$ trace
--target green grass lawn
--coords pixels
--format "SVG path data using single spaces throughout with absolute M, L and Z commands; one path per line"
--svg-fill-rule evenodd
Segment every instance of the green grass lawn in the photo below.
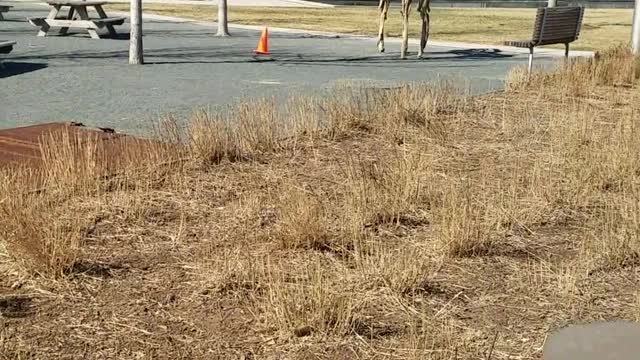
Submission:
M 432 11 L 431 39 L 441 40 L 499 44 L 506 40 L 519 39 L 526 39 L 531 36 L 532 26 L 535 15 L 535 9 L 483 9 L 435 8 Z M 268 26 L 375 36 L 377 34 L 379 13 L 377 7 L 353 6 L 331 8 L 265 8 L 231 7 L 229 11 L 230 22 L 238 24 Z M 574 44 L 573 49 L 602 49 L 617 43 L 630 41 L 632 9 L 586 9 L 581 38 Z M 204 5 L 173 5 L 149 4 L 144 6 L 144 12 L 206 21 L 215 21 L 217 12 L 215 7 Z M 402 26 L 399 8 L 391 8 L 386 28 L 388 36 L 400 37 Z M 419 36 L 420 19 L 417 11 L 411 13 L 410 36 L 414 38 Z M 128 4 L 110 4 L 109 8 L 116 10 L 128 10 Z

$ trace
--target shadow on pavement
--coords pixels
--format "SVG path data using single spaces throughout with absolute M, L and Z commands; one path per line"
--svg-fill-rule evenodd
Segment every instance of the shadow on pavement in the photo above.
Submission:
M 457 50 L 427 52 L 422 58 L 417 58 L 417 53 L 408 53 L 406 59 L 400 60 L 398 54 L 391 54 L 384 56 L 344 57 L 340 58 L 332 57 L 325 58 L 305 59 L 303 56 L 298 59 L 290 59 L 281 61 L 286 64 L 307 65 L 319 64 L 324 66 L 329 65 L 343 66 L 352 64 L 357 65 L 365 65 L 402 64 L 414 64 L 432 60 L 440 61 L 445 60 L 460 61 L 486 59 L 496 59 L 511 58 L 515 55 L 502 53 L 498 50 L 480 49 L 463 49 Z
M 368 56 L 330 56 L 320 53 L 298 53 L 283 51 L 274 51 L 269 57 L 259 58 L 253 55 L 253 50 L 246 47 L 242 48 L 237 47 L 233 48 L 223 47 L 218 48 L 198 47 L 185 47 L 181 48 L 145 49 L 145 55 L 151 58 L 155 57 L 165 59 L 160 61 L 150 61 L 149 63 L 159 64 L 224 63 L 245 63 L 263 61 L 271 61 L 296 64 L 358 63 L 379 64 L 400 62 L 405 63 L 416 63 L 428 60 L 469 60 L 510 58 L 514 56 L 494 49 L 463 49 L 427 52 L 423 58 L 416 58 L 414 53 L 404 60 L 400 60 L 397 54 L 392 53 Z M 13 59 L 27 60 L 32 59 L 63 59 L 67 60 L 128 58 L 128 50 L 97 51 L 93 50 L 61 52 L 56 54 L 41 55 L 30 55 L 14 56 Z M 123 38 L 128 35 L 123 34 Z
M 428 52 L 421 59 L 412 54 L 406 60 L 400 60 L 397 54 L 353 57 L 328 56 L 309 54 L 297 54 L 282 52 L 273 52 L 271 56 L 262 58 L 255 56 L 248 58 L 247 54 L 250 54 L 250 50 L 235 54 L 226 51 L 222 54 L 208 53 L 194 54 L 192 59 L 184 54 L 174 54 L 166 53 L 160 56 L 173 60 L 155 61 L 150 61 L 149 64 L 179 64 L 202 63 L 238 63 L 261 62 L 274 62 L 281 65 L 332 65 L 341 66 L 360 65 L 409 64 L 416 64 L 431 60 L 441 61 L 446 60 L 460 61 L 471 60 L 512 58 L 514 54 L 505 54 L 498 50 L 488 49 L 462 49 L 456 50 Z M 204 60 L 200 57 L 210 57 L 212 60 Z
M 47 37 L 50 38 L 65 38 L 70 37 L 92 39 L 86 31 L 70 31 L 65 34 L 61 34 L 55 30 L 48 32 Z M 111 36 L 105 33 L 99 33 L 101 40 L 107 39 L 114 40 L 130 40 L 130 34 L 126 33 L 118 32 L 115 36 Z
M 146 63 L 151 65 L 174 64 L 235 64 L 265 62 L 269 62 L 284 66 L 290 65 L 355 66 L 397 66 L 401 64 L 414 65 L 431 61 L 453 61 L 452 66 L 460 66 L 460 62 L 470 61 L 503 59 L 512 58 L 513 54 L 504 53 L 495 49 L 459 49 L 427 52 L 422 58 L 417 58 L 415 53 L 409 54 L 406 60 L 399 60 L 399 54 L 390 53 L 362 56 L 330 56 L 325 53 L 301 53 L 286 51 L 275 51 L 269 56 L 255 56 L 252 49 L 247 47 L 225 47 L 192 47 L 149 49 L 145 50 Z M 76 51 L 69 51 L 45 55 L 26 54 L 19 56 L 13 56 L 11 60 L 18 60 L 25 61 L 46 59 L 51 60 L 63 60 L 72 61 L 118 59 L 126 60 L 128 56 L 128 49 L 100 51 L 94 50 Z
M 47 67 L 47 64 L 38 63 L 18 62 L 4 61 L 0 66 L 0 78 L 6 78 L 12 76 L 23 74 L 39 70 Z
M 22 23 L 26 23 L 27 21 L 26 19 L 22 19 L 8 18 L 5 17 L 4 20 L 1 21 L 5 22 L 9 22 Z

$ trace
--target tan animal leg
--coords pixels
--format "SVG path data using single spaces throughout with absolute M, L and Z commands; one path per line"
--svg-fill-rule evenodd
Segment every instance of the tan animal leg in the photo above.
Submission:
M 420 47 L 418 53 L 418 58 L 422 57 L 425 48 L 429 37 L 430 23 L 430 0 L 420 0 L 418 7 L 418 10 L 421 16 L 422 22 L 422 29 L 421 34 Z
M 407 51 L 408 43 L 409 19 L 410 12 L 411 8 L 411 4 L 412 0 L 402 0 L 402 6 L 403 28 L 402 38 L 401 51 L 401 59 L 405 59 Z
M 385 52 L 384 41 L 384 25 L 387 18 L 390 0 L 380 0 L 379 6 L 380 12 L 380 21 L 379 28 L 378 41 L 377 45 L 380 52 Z

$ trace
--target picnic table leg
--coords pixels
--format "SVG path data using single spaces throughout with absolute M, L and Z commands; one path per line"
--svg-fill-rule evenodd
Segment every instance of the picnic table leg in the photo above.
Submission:
M 86 5 L 79 5 L 81 6 L 77 6 L 76 10 L 81 19 L 84 20 L 90 21 L 90 19 L 86 9 Z M 100 37 L 96 30 L 91 28 L 88 28 L 87 30 L 92 39 L 100 39 Z
M 71 6 L 68 14 L 67 19 L 68 20 L 73 20 L 75 13 L 75 9 L 72 7 Z M 60 30 L 60 34 L 64 35 L 67 34 L 69 28 L 67 27 L 62 27 Z
M 104 19 L 107 18 L 106 12 L 103 9 L 101 5 L 95 5 L 95 8 L 100 17 L 100 18 Z M 111 37 L 116 37 L 117 33 L 113 25 L 109 24 L 106 24 L 106 27 Z
M 60 5 L 54 5 L 51 9 L 48 15 L 40 29 L 37 36 L 41 36 L 42 37 L 46 36 L 50 28 L 48 24 L 47 25 L 46 20 L 54 20 L 56 17 L 61 7 Z

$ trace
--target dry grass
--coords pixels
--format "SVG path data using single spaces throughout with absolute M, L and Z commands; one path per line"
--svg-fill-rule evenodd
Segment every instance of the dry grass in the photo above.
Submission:
M 323 250 L 330 249 L 328 222 L 324 206 L 317 196 L 293 185 L 289 185 L 287 190 L 276 199 L 277 209 L 279 217 L 276 227 L 276 237 L 281 241 L 283 248 L 297 249 L 301 248 Z
M 637 320 L 640 253 L 640 194 L 637 131 L 638 95 L 635 71 L 638 61 L 619 48 L 547 73 L 536 73 L 528 84 L 515 71 L 508 91 L 470 98 L 448 86 L 414 85 L 388 90 L 341 88 L 325 99 L 295 99 L 280 108 L 268 101 L 240 104 L 222 115 L 195 111 L 184 132 L 171 120 L 162 128 L 169 145 L 125 147 L 120 161 L 108 161 L 95 141 L 80 142 L 71 137 L 43 140 L 44 160 L 41 172 L 5 171 L 0 179 L 0 315 L 0 353 L 10 358 L 27 357 L 320 358 L 538 359 L 547 333 L 570 323 L 607 318 Z M 24 192 L 25 184 L 32 183 L 41 191 Z
M 431 29 L 431 38 L 437 40 L 458 41 L 476 43 L 501 44 L 507 40 L 525 39 L 531 36 L 535 9 L 460 9 L 434 8 L 432 12 Z M 361 6 L 346 6 L 327 9 L 292 8 L 284 10 L 277 8 L 261 8 L 231 7 L 229 11 L 229 21 L 238 24 L 279 27 L 373 36 L 377 36 L 379 15 L 377 7 Z M 590 9 L 586 10 L 581 39 L 571 48 L 593 50 L 608 47 L 617 42 L 625 43 L 630 42 L 632 10 L 626 9 Z M 147 4 L 144 12 L 163 15 L 180 17 L 204 21 L 214 21 L 217 13 L 217 8 L 210 6 Z M 388 36 L 400 37 L 402 27 L 399 6 L 390 10 L 386 27 Z M 420 19 L 417 11 L 412 11 L 410 22 L 410 36 L 418 39 L 420 28 Z M 128 4 L 110 4 L 109 8 L 127 12 Z

